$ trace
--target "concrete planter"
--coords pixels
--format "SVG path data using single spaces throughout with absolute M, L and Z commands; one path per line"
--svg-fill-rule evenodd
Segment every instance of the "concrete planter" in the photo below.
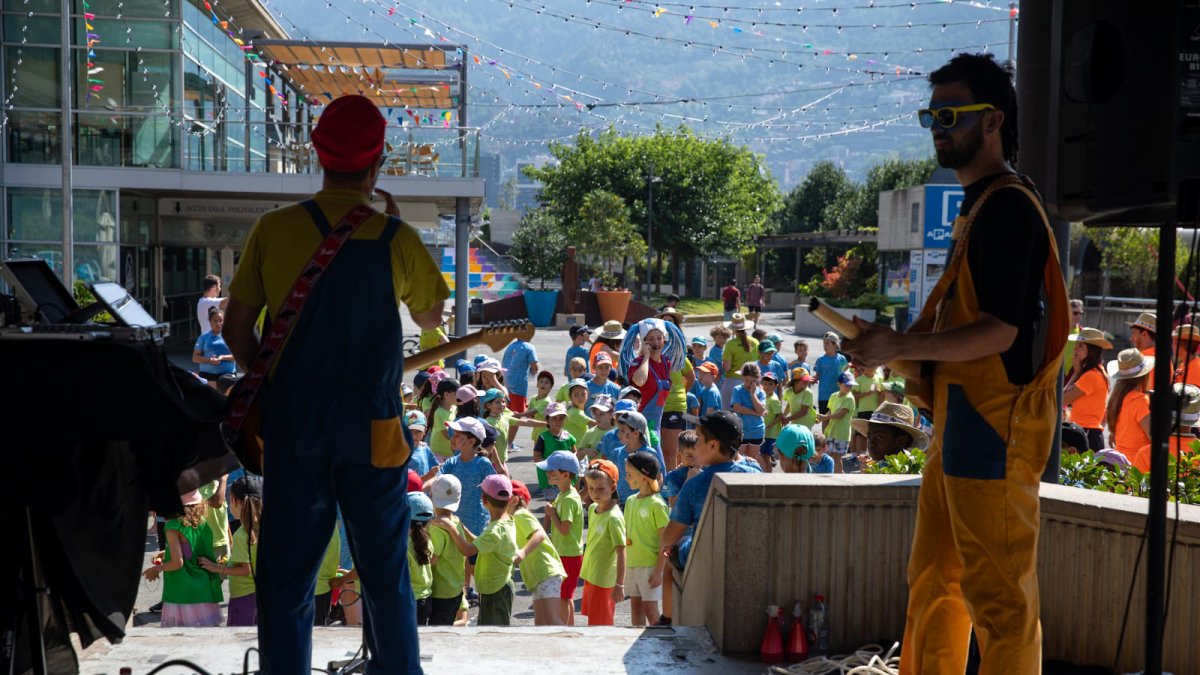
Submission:
M 526 310 L 531 322 L 535 327 L 547 327 L 553 324 L 558 295 L 558 290 L 526 290 L 523 294 Z
M 797 335 L 806 336 L 820 336 L 829 330 L 828 326 L 809 312 L 807 297 L 804 302 L 795 305 L 795 331 Z M 839 308 L 834 307 L 841 313 L 847 316 L 857 316 L 868 322 L 875 322 L 877 315 L 876 309 L 861 309 Z

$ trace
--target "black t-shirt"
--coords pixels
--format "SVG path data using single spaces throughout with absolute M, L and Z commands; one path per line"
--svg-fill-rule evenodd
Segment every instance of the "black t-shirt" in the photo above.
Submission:
M 1014 188 L 1005 188 L 994 192 L 982 206 L 970 232 L 967 263 L 975 285 L 980 310 L 1018 328 L 1018 335 L 1010 348 L 1000 355 L 1009 380 L 1014 385 L 1029 384 L 1041 360 L 1045 307 L 1043 278 L 1044 268 L 1050 251 L 1047 230 L 1036 206 L 1025 193 Z M 995 180 L 1009 174 L 1001 173 L 981 179 L 964 188 L 965 194 L 960 213 L 966 215 L 988 186 Z

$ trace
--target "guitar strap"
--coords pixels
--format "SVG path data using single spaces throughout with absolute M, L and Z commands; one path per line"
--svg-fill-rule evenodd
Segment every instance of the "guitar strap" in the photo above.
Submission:
M 223 425 L 227 441 L 238 436 L 247 414 L 253 405 L 280 350 L 317 282 L 362 222 L 377 212 L 368 205 L 358 205 L 345 214 L 315 250 L 310 261 L 305 265 L 293 284 L 281 308 L 261 342 L 259 350 L 246 375 L 233 394 Z M 315 201 L 310 199 L 301 204 L 311 213 L 319 209 Z

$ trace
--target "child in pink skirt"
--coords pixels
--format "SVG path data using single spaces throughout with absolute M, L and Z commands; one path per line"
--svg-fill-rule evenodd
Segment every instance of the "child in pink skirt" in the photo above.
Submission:
M 207 505 L 198 491 L 194 490 L 181 496 L 185 511 L 182 516 L 168 520 L 164 527 L 167 538 L 167 551 L 162 563 L 153 565 L 142 573 L 148 580 L 154 581 L 161 573 L 164 579 L 161 627 L 194 627 L 219 626 L 222 618 L 219 604 L 223 599 L 220 576 L 203 569 L 200 558 L 214 559 L 212 531 L 205 521 Z

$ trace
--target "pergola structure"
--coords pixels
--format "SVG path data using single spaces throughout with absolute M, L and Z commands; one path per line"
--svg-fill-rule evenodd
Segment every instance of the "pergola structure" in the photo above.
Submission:
M 862 229 L 843 229 L 767 235 L 761 235 L 755 238 L 755 248 L 760 249 L 774 249 L 793 248 L 796 252 L 794 278 L 798 279 L 800 275 L 803 249 L 834 245 L 852 246 L 867 242 L 877 242 L 878 228 L 864 228 Z M 758 274 L 762 274 L 762 258 L 760 257 Z

